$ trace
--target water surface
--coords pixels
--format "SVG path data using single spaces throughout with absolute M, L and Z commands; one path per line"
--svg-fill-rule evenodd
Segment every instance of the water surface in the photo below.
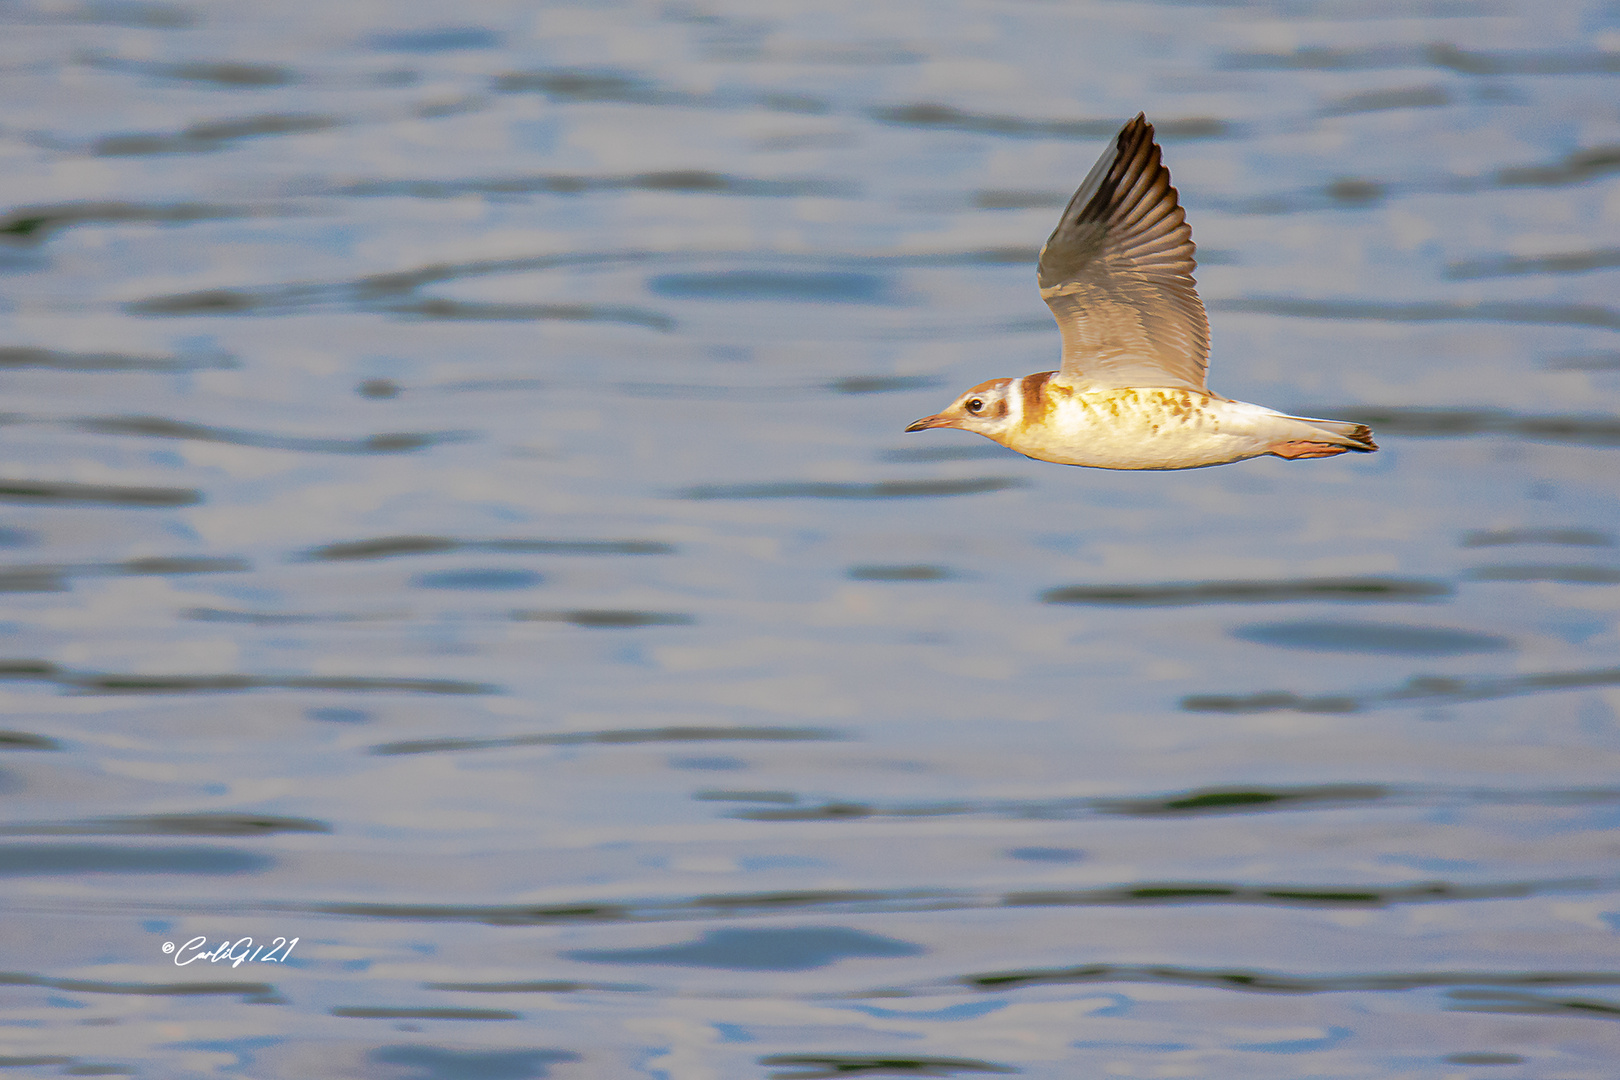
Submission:
M 65 0 L 0 10 L 8 185 L 0 214 L 0 695 L 0 1065 L 18 1076 L 745 1079 L 867 1076 L 1609 1078 L 1620 1055 L 1620 506 L 1620 15 L 1612 4 L 1328 2 L 1036 4 L 204 4 Z M 1035 251 L 1111 133 L 1140 109 L 1155 121 L 1199 244 L 1217 391 L 1284 409 L 1371 423 L 1380 454 L 1161 474 L 1120 474 L 1034 463 L 965 433 L 901 431 L 976 382 L 1054 367 L 1058 335 L 1034 288 Z M 251 936 L 259 961 L 176 961 Z

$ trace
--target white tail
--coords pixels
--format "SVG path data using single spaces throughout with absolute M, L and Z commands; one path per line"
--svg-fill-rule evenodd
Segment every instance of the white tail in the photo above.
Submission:
M 1313 426 L 1336 437 L 1329 440 L 1348 449 L 1360 452 L 1373 452 L 1379 448 L 1373 440 L 1371 430 L 1365 425 L 1356 423 L 1315 418 L 1292 417 L 1290 418 Z

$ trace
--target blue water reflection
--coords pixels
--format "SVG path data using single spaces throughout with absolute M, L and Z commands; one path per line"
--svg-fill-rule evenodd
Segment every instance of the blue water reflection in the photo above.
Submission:
M 569 959 L 596 964 L 634 964 L 708 967 L 744 971 L 803 971 L 823 967 L 847 958 L 917 956 L 926 950 L 917 945 L 847 927 L 808 927 L 763 929 L 725 928 L 706 931 L 698 941 L 644 949 L 594 950 L 572 950 L 562 954 Z
M 0 214 L 0 695 L 0 976 L 11 1070 L 54 1075 L 741 1080 L 867 1076 L 1609 1077 L 1620 1005 L 1620 889 L 1611 840 L 1620 808 L 1620 132 L 1613 109 L 1620 21 L 1607 1 L 1235 4 L 921 4 L 372 4 L 20 1 L 0 11 L 8 186 Z M 1045 465 L 962 431 L 903 432 L 951 389 L 1057 367 L 1059 339 L 1033 282 L 1038 250 L 1105 141 L 1140 109 L 1153 121 L 1198 244 L 1216 387 L 1238 398 L 1370 424 L 1383 450 L 1358 460 L 1262 461 L 1187 473 L 1120 473 Z M 296 940 L 285 960 L 211 958 L 179 968 L 164 945 Z

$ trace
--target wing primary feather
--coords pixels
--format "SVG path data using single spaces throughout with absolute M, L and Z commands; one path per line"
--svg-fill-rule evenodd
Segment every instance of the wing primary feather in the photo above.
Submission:
M 1128 386 L 1203 389 L 1208 347 L 1207 319 L 1192 276 L 1196 263 L 1191 234 L 1150 123 L 1140 113 L 1120 130 L 1111 147 L 1086 175 L 1041 252 L 1037 282 L 1063 333 L 1063 360 L 1058 379 L 1081 390 Z

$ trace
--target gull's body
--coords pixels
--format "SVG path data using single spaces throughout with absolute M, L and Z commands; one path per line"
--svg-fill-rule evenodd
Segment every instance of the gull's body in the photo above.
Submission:
M 1065 464 L 1117 469 L 1182 469 L 1222 464 L 1268 454 L 1293 459 L 1377 450 L 1366 427 L 1348 422 L 1292 417 L 1258 405 L 1229 400 L 1207 390 L 1208 324 L 1192 275 L 1195 265 L 1192 236 L 1145 116 L 1137 115 L 1121 132 L 1081 185 L 1040 254 L 1040 291 L 1059 323 L 1063 344 L 1061 370 L 986 382 L 967 391 L 946 411 L 914 422 L 907 431 L 949 426 L 976 432 L 1030 457 Z

